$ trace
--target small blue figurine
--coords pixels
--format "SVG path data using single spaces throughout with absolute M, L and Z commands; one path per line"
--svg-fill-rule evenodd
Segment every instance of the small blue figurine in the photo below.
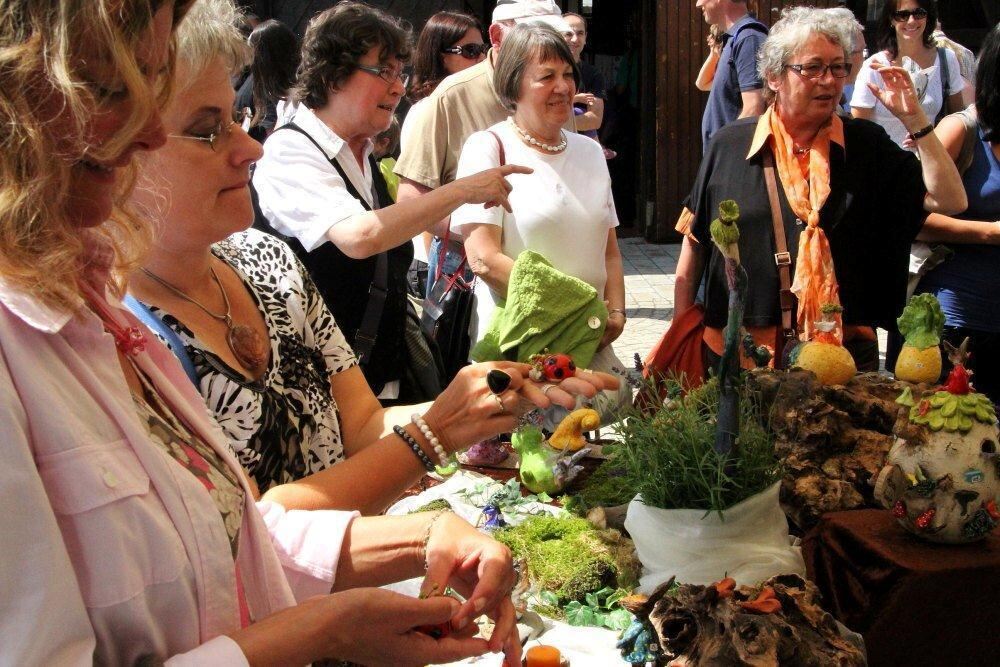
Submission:
M 495 504 L 487 504 L 482 511 L 483 522 L 482 527 L 489 531 L 491 531 L 508 526 L 499 506 Z
M 648 621 L 633 617 L 632 623 L 622 634 L 615 647 L 620 650 L 623 660 L 628 663 L 641 666 L 651 662 L 655 663 L 658 658 L 659 650 L 659 644 L 656 638 L 654 630 Z

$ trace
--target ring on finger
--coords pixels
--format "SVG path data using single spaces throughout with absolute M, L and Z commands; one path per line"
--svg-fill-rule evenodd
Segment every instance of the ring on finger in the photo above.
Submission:
M 496 394 L 491 394 L 496 401 L 499 408 L 499 413 L 497 414 L 502 414 L 506 413 L 506 409 L 504 405 L 503 401 L 500 395 Z
M 541 390 L 543 394 L 543 395 L 547 396 L 548 392 L 552 389 L 557 387 L 557 385 L 555 384 L 545 384 L 542 388 Z

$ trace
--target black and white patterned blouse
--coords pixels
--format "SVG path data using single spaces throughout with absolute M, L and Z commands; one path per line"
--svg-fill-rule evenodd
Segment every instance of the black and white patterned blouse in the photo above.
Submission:
M 272 236 L 250 229 L 213 246 L 213 253 L 238 273 L 256 302 L 269 332 L 271 355 L 270 366 L 259 381 L 251 382 L 201 345 L 190 330 L 167 311 L 146 305 L 183 340 L 199 379 L 198 388 L 240 460 L 255 479 L 261 490 L 323 470 L 344 459 L 338 407 L 331 395 L 329 377 L 356 365 L 356 358 L 303 266 L 287 245 Z

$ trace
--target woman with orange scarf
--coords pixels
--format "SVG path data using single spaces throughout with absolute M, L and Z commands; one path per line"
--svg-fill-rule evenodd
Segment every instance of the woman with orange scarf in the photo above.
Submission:
M 710 243 L 709 224 L 721 200 L 734 199 L 740 207 L 740 253 L 750 281 L 743 323 L 758 344 L 778 348 L 781 342 L 781 303 L 778 264 L 791 262 L 791 292 L 797 304 L 791 323 L 802 339 L 809 339 L 826 303 L 843 307 L 834 333 L 854 355 L 860 370 L 877 370 L 878 355 L 873 326 L 889 326 L 904 306 L 909 246 L 930 212 L 961 211 L 967 204 L 960 178 L 919 104 L 907 73 L 889 66 L 880 70 L 886 88 L 871 90 L 903 123 L 916 143 L 919 158 L 897 147 L 881 128 L 870 122 L 841 117 L 835 112 L 851 67 L 852 30 L 841 19 L 822 9 L 798 7 L 785 11 L 760 51 L 760 69 L 770 106 L 761 117 L 738 120 L 717 133 L 705 154 L 690 200 L 676 228 L 685 235 L 675 286 L 675 313 L 680 314 L 692 306 L 704 271 L 705 351 L 709 364 L 720 355 L 727 308 L 727 294 L 722 258 Z M 781 253 L 776 244 L 765 174 L 765 164 L 775 164 L 780 220 L 789 253 Z

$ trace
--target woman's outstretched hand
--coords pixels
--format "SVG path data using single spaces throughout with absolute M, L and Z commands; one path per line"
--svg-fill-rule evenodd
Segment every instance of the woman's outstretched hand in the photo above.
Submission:
M 870 90 L 886 108 L 891 113 L 904 124 L 908 132 L 915 132 L 927 126 L 929 122 L 925 113 L 919 102 L 910 74 L 903 67 L 887 66 L 877 62 L 873 62 L 871 67 L 881 75 L 885 88 L 880 88 L 872 83 L 867 84 Z
M 576 406 L 576 395 L 591 398 L 599 391 L 618 388 L 619 380 L 611 375 L 578 369 L 575 376 L 556 383 L 548 382 L 538 383 L 527 378 L 532 366 L 528 364 L 501 361 L 476 364 L 463 368 L 432 404 L 423 417 L 446 451 L 458 452 L 476 442 L 499 434 L 513 431 L 521 414 L 533 408 L 544 409 L 556 404 L 571 410 Z M 510 379 L 508 387 L 499 394 L 494 394 L 487 385 L 486 374 L 493 369 L 503 371 Z
M 460 188 L 460 196 L 463 202 L 470 204 L 484 204 L 486 208 L 501 206 L 509 212 L 513 212 L 508 200 L 508 195 L 512 191 L 512 187 L 506 177 L 512 174 L 532 174 L 533 170 L 527 167 L 511 164 L 491 168 L 454 181 L 455 187 Z

